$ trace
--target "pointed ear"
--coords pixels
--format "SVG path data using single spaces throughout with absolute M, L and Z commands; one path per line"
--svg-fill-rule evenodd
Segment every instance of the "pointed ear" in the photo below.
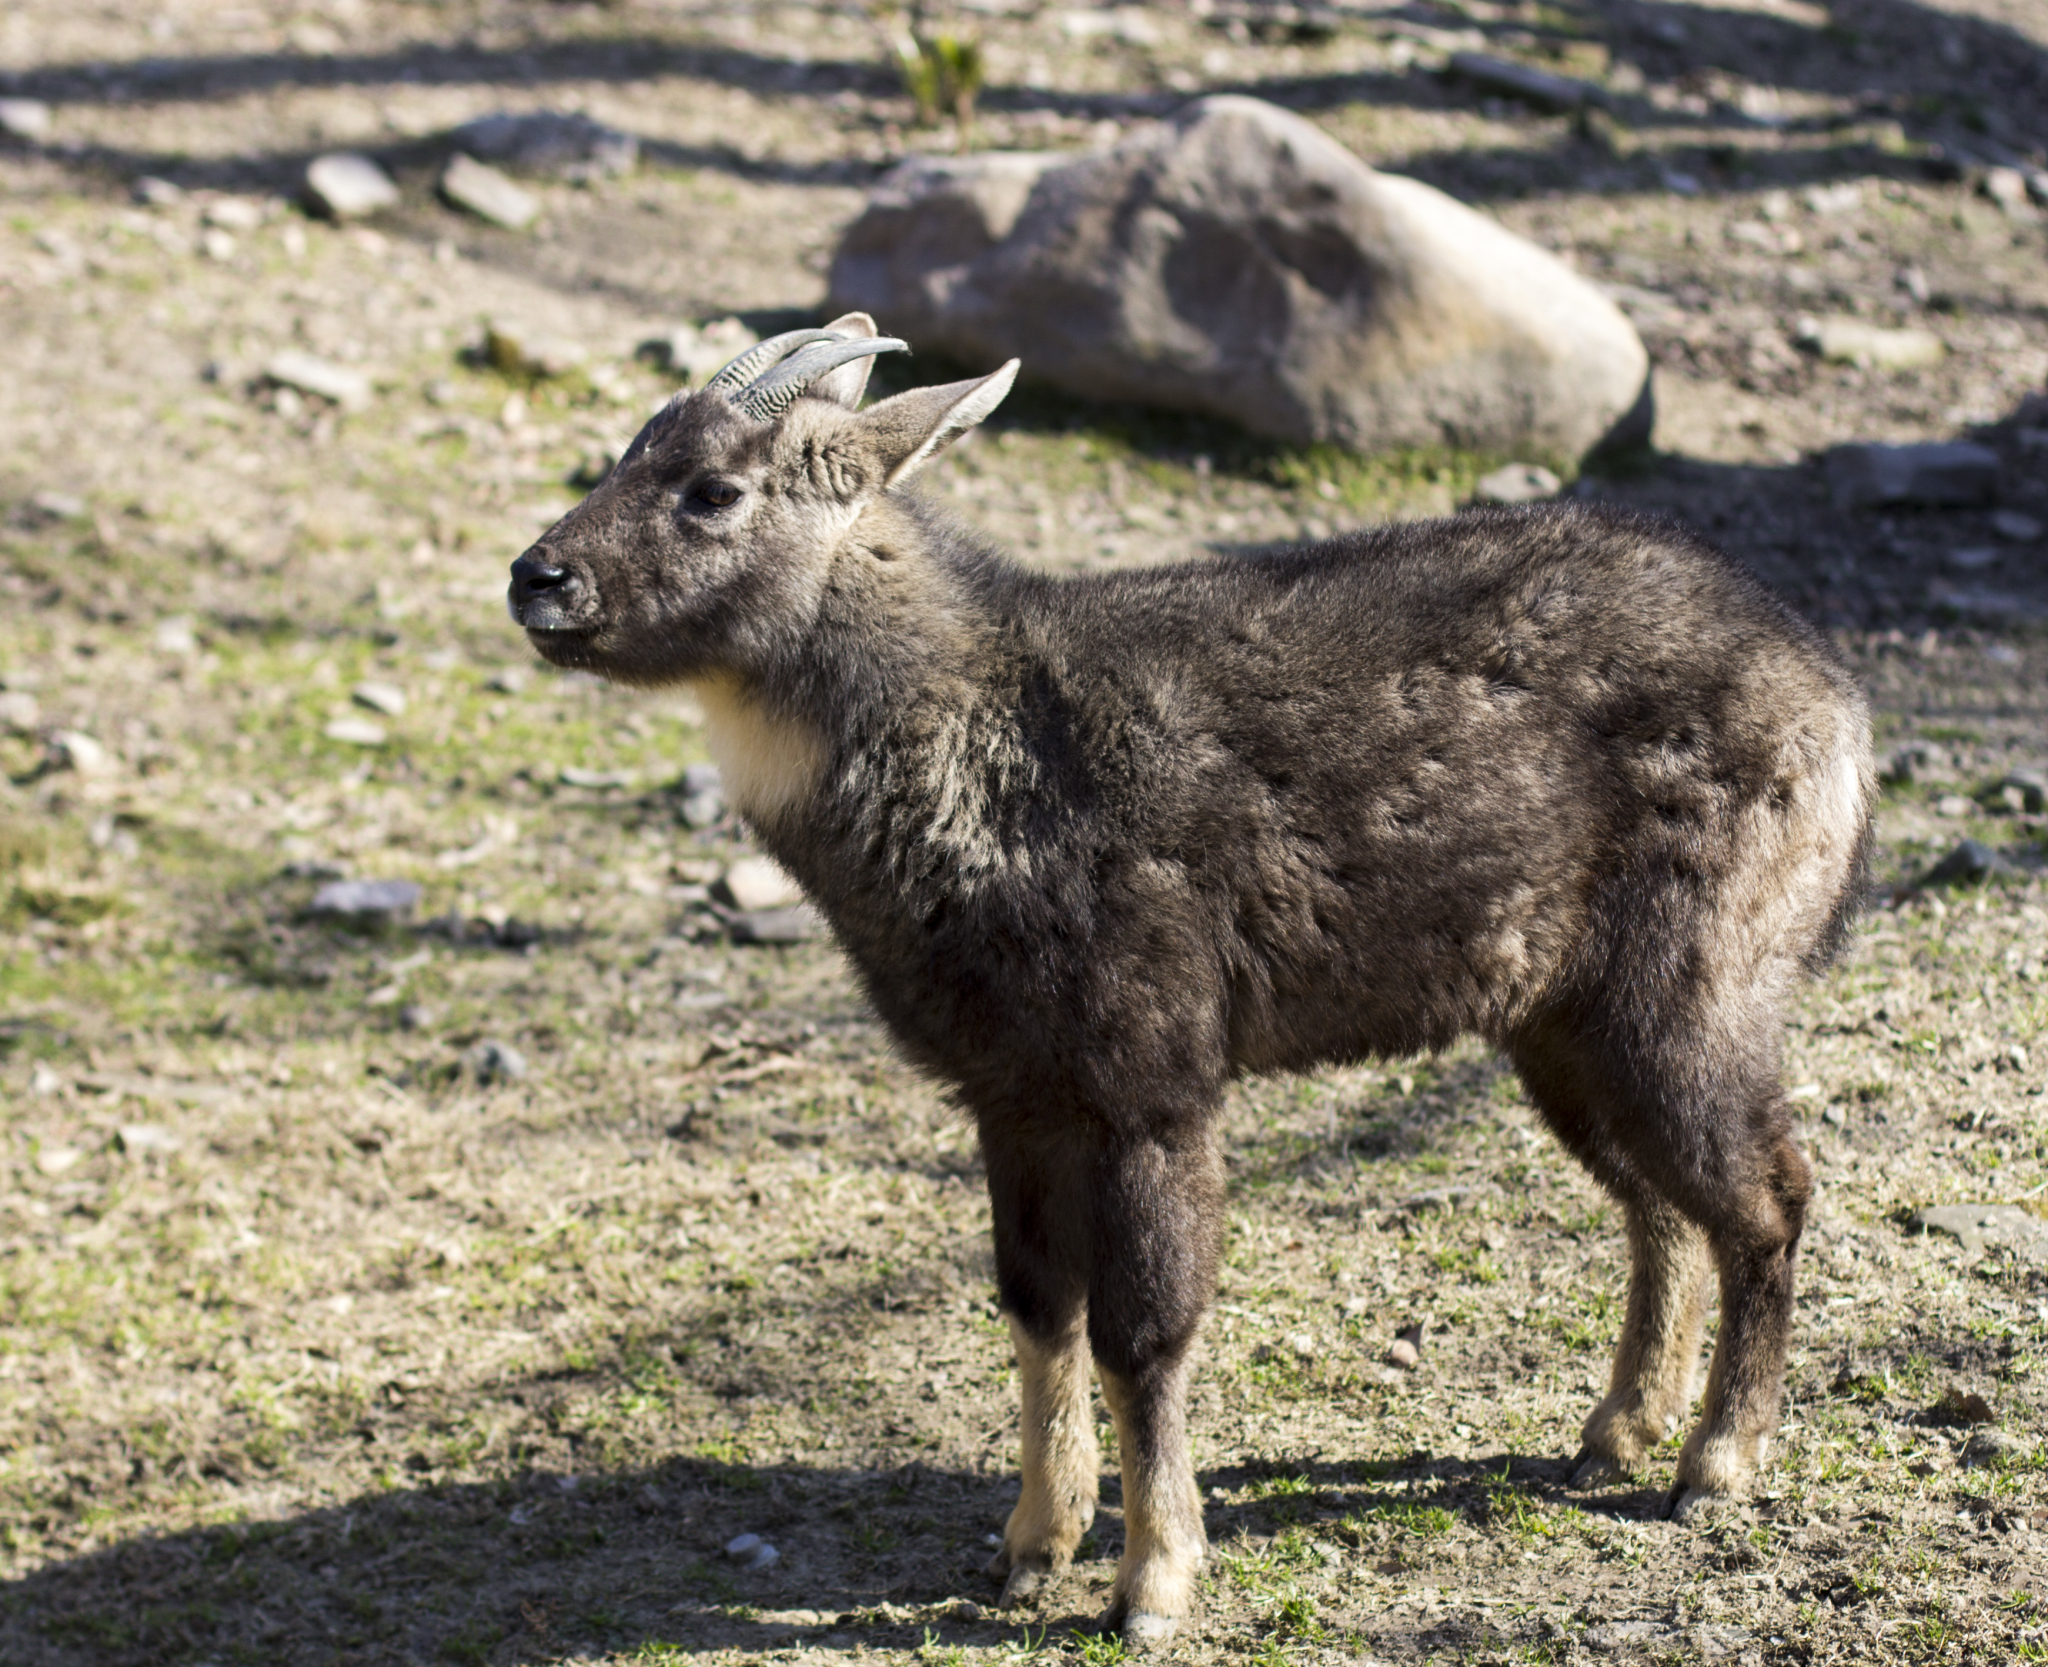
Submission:
M 818 378 L 805 391 L 807 396 L 832 400 L 849 409 L 857 408 L 866 386 L 874 361 L 872 357 L 861 357 Z M 832 321 L 824 328 L 849 337 L 873 338 L 879 334 L 875 320 L 866 312 L 852 312 Z
M 910 390 L 872 406 L 860 419 L 860 432 L 883 475 L 883 488 L 893 487 L 925 464 L 931 457 L 989 416 L 1012 388 L 1021 363 L 1014 359 L 984 378 Z

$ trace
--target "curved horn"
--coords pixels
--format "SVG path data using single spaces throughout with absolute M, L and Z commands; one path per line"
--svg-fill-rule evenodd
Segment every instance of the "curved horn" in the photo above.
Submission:
M 759 419 L 769 420 L 781 415 L 815 380 L 837 367 L 861 357 L 885 352 L 910 351 L 906 341 L 890 337 L 869 337 L 810 344 L 749 386 L 735 400 L 741 410 Z
M 765 339 L 728 362 L 705 385 L 705 391 L 716 391 L 729 396 L 744 387 L 763 371 L 798 350 L 813 343 L 843 339 L 826 329 L 810 328 L 790 331 Z

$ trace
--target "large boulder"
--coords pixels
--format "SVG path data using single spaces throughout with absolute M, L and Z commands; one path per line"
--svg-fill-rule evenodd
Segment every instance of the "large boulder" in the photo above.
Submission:
M 915 157 L 888 174 L 842 242 L 831 269 L 831 310 L 868 310 L 891 332 L 976 367 L 1020 357 L 1026 373 L 1080 395 L 1211 413 L 1288 442 L 1330 441 L 1358 450 L 1438 443 L 1524 455 L 1578 458 L 1601 444 L 1648 437 L 1648 355 L 1631 325 L 1610 301 L 1552 256 L 1426 184 L 1371 169 L 1307 121 L 1255 99 L 1221 95 L 1193 103 L 1172 121 L 1145 126 L 1103 153 Z

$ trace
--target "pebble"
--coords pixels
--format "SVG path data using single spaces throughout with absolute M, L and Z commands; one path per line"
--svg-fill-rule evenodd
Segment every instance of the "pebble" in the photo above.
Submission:
M 1996 546 L 1974 546 L 1949 550 L 1946 557 L 1946 565 L 1953 570 L 1963 572 L 1978 571 L 1996 565 L 2002 557 L 2002 552 Z
M 1542 109 L 1569 110 L 1604 101 L 1601 90 L 1589 83 L 1557 75 L 1520 63 L 1471 52 L 1452 53 L 1448 66 L 1450 73 L 1482 88 L 1511 96 Z
M 707 828 L 715 824 L 725 813 L 720 774 L 715 764 L 692 764 L 685 769 L 680 783 L 681 799 L 679 814 L 684 823 L 693 829 Z
M 1941 338 L 1929 331 L 1917 329 L 1886 329 L 1855 318 L 1833 318 L 1824 320 L 1802 319 L 1794 338 L 1828 362 L 1853 364 L 1859 367 L 1893 370 L 1930 367 L 1941 362 L 1948 352 Z
M 808 942 L 823 937 L 825 929 L 822 918 L 808 904 L 789 908 L 744 912 L 733 915 L 727 922 L 728 933 L 734 943 L 764 945 Z
M 46 490 L 34 494 L 29 501 L 31 507 L 40 515 L 53 520 L 70 520 L 82 518 L 87 511 L 84 500 L 74 495 L 54 490 Z
M 357 704 L 391 717 L 402 716 L 407 708 L 407 697 L 404 690 L 393 684 L 377 681 L 363 681 L 355 685 L 350 695 Z
M 601 789 L 627 787 L 637 781 L 637 773 L 630 770 L 600 770 L 565 765 L 558 771 L 558 778 L 563 785 L 588 789 Z
M 724 1548 L 724 1556 L 748 1570 L 757 1570 L 770 1566 L 779 1559 L 779 1552 L 775 1546 L 753 1533 L 744 1533 L 729 1540 Z
M 264 222 L 265 212 L 262 203 L 249 197 L 229 196 L 214 199 L 207 204 L 202 213 L 203 222 L 209 226 L 232 231 L 248 231 L 258 227 Z
M 185 196 L 184 190 L 174 182 L 155 176 L 144 175 L 137 178 L 132 187 L 133 194 L 138 202 L 151 207 L 168 207 L 183 201 Z
M 2009 772 L 1999 785 L 2003 792 L 2019 794 L 2019 807 L 2025 814 L 2036 815 L 2048 813 L 2048 775 L 2029 770 Z
M 541 206 L 536 198 L 498 170 L 459 151 L 450 158 L 440 178 L 439 188 L 446 201 L 491 223 L 510 230 L 522 230 L 538 216 Z
M 305 178 L 305 195 L 312 206 L 335 220 L 358 218 L 395 205 L 400 201 L 399 189 L 389 176 L 372 159 L 353 152 L 335 152 L 316 157 L 308 166 Z
M 1945 819 L 1963 819 L 1974 815 L 1978 808 L 1972 800 L 1960 794 L 1942 795 L 1933 806 L 1934 814 Z
M 373 389 L 370 378 L 360 371 L 340 366 L 298 350 L 284 350 L 266 362 L 263 375 L 272 384 L 326 399 L 345 409 L 358 410 L 370 405 Z
M 2033 219 L 2033 213 L 2029 198 L 2028 178 L 2019 168 L 1995 166 L 1987 170 L 1980 186 L 1983 195 L 1993 202 L 2007 215 L 2016 218 Z
M 1475 485 L 1473 496 L 1474 502 L 1490 504 L 1519 504 L 1553 498 L 1561 489 L 1561 482 L 1553 472 L 1538 464 L 1510 463 L 1479 478 Z
M 1930 506 L 1966 506 L 1984 503 L 1998 493 L 2001 460 L 1994 450 L 1969 442 L 1930 442 L 1904 445 L 1856 444 L 1838 446 L 1827 452 L 1824 468 L 1831 495 L 1837 508 L 1852 509 L 1895 504 Z
M 52 125 L 52 115 L 49 105 L 38 100 L 15 98 L 0 98 L 0 131 L 25 142 L 39 143 L 49 135 Z
M 1917 888 L 1979 882 L 2010 866 L 2001 853 L 1976 839 L 1964 839 L 1917 882 Z M 1962 800 L 1969 812 L 1977 808 L 1969 800 Z
M 72 770 L 83 776 L 93 776 L 108 773 L 114 761 L 105 746 L 92 736 L 78 730 L 60 729 L 49 737 L 49 759 L 54 768 Z
M 521 666 L 513 666 L 500 669 L 489 678 L 486 686 L 493 691 L 513 695 L 521 694 L 529 683 L 531 674 L 528 668 Z
M 495 1039 L 478 1041 L 463 1057 L 470 1074 L 480 1085 L 520 1080 L 527 1074 L 528 1066 L 524 1055 L 509 1044 Z
M 2029 543 L 2039 541 L 2044 531 L 2044 523 L 2036 517 L 2018 511 L 2001 510 L 1993 513 L 1991 521 L 1994 530 L 2002 537 L 2012 542 Z
M 1920 1211 L 1914 1222 L 1925 1232 L 1937 1232 L 1955 1238 L 1971 1257 L 1980 1253 L 1989 1245 L 2004 1245 L 2021 1259 L 2039 1263 L 2048 1262 L 2048 1224 L 2033 1216 L 2021 1206 L 2009 1204 L 1958 1204 L 1929 1207 Z
M 452 141 L 469 155 L 531 173 L 543 173 L 574 181 L 631 173 L 639 158 L 639 141 L 631 134 L 600 124 L 582 113 L 545 111 L 497 112 L 474 119 L 455 130 Z
M 580 367 L 589 356 L 580 344 L 503 320 L 494 320 L 485 327 L 484 357 L 503 374 L 550 379 L 565 376 Z
M 741 911 L 777 910 L 796 906 L 804 900 L 802 889 L 789 874 L 770 858 L 756 856 L 742 859 L 730 865 L 718 883 L 723 900 Z
M 122 1152 L 132 1154 L 146 1152 L 166 1154 L 177 1151 L 183 1145 L 180 1138 L 160 1125 L 148 1124 L 123 1125 L 117 1132 L 117 1142 Z
M 191 618 L 183 616 L 173 616 L 159 621 L 154 629 L 152 640 L 157 652 L 182 656 L 196 652 L 198 644 Z
M 1389 1348 L 1387 1358 L 1390 1364 L 1404 1371 L 1412 1371 L 1420 1364 L 1420 1350 L 1405 1337 L 1399 1337 Z
M 373 747 L 383 745 L 387 739 L 387 733 L 383 726 L 370 719 L 353 715 L 343 715 L 332 720 L 324 726 L 323 734 L 329 739 L 346 744 Z
M 377 880 L 356 879 L 329 881 L 317 890 L 310 904 L 310 912 L 363 919 L 396 919 L 410 914 L 421 896 L 422 888 L 418 883 L 405 880 Z
M 30 732 L 35 727 L 40 711 L 38 699 L 26 690 L 9 690 L 0 693 L 0 728 L 22 733 Z

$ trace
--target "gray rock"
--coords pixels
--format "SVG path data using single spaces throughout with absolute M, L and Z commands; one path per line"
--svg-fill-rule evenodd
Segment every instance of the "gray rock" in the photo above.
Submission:
M 391 717 L 402 716 L 407 708 L 408 701 L 404 689 L 392 684 L 378 681 L 363 681 L 355 685 L 350 693 L 357 704 Z
M 2029 198 L 2029 182 L 2025 172 L 2016 167 L 1994 166 L 1987 170 L 1980 185 L 1981 192 L 2011 218 L 2031 221 L 2035 216 Z
M 1492 504 L 1519 504 L 1553 498 L 1561 489 L 1561 482 L 1553 472 L 1539 465 L 1520 463 L 1511 463 L 1478 478 L 1473 494 L 1474 502 Z
M 286 350 L 273 356 L 264 367 L 264 377 L 272 384 L 317 396 L 349 410 L 361 410 L 371 403 L 373 392 L 372 380 L 361 371 L 337 365 L 299 350 Z
M 1603 102 L 1603 91 L 1590 83 L 1560 76 L 1527 65 L 1471 52 L 1456 52 L 1449 58 L 1449 73 L 1487 91 L 1504 94 L 1544 109 L 1567 110 Z
M 10 689 L 0 693 L 0 730 L 26 734 L 34 729 L 40 714 L 39 701 L 32 692 Z
M 1825 457 L 1825 475 L 1836 508 L 1853 509 L 1890 505 L 1963 506 L 1982 504 L 1995 497 L 1999 487 L 2000 462 L 1997 452 L 1970 442 L 1931 442 L 1904 445 L 1854 444 L 1835 447 Z
M 504 174 L 460 151 L 450 157 L 440 177 L 439 188 L 446 201 L 491 223 L 512 230 L 522 230 L 536 218 L 541 207 L 537 199 Z
M 0 98 L 0 132 L 29 143 L 39 143 L 48 137 L 52 126 L 52 114 L 48 105 L 38 100 L 19 98 Z
M 732 863 L 718 882 L 716 894 L 737 910 L 751 914 L 793 908 L 803 901 L 802 890 L 795 880 L 773 860 L 762 857 L 749 857 Z
M 807 904 L 792 907 L 742 912 L 731 915 L 727 922 L 728 933 L 734 943 L 759 945 L 788 944 L 812 941 L 824 936 L 824 924 L 821 917 Z
M 475 1081 L 482 1085 L 519 1080 L 527 1074 L 528 1066 L 523 1054 L 509 1044 L 495 1039 L 485 1039 L 475 1044 L 464 1056 L 465 1065 Z
M 2018 808 L 2026 814 L 2037 815 L 2048 813 L 2048 775 L 2028 770 L 2009 772 L 1999 784 L 2001 792 L 2016 792 L 2020 800 Z
M 1085 396 L 1206 412 L 1289 442 L 1327 441 L 1362 450 L 1446 442 L 1498 451 L 1579 456 L 1605 439 L 1640 437 L 1649 417 L 1646 350 L 1616 305 L 1546 252 L 1419 181 L 1375 172 L 1307 121 L 1257 100 L 1224 95 L 1194 102 L 1172 121 L 1137 128 L 1112 149 L 1079 157 L 1014 154 L 908 160 L 886 178 L 839 247 L 831 272 L 832 309 L 869 310 L 911 341 L 977 367 L 1020 356 L 1028 373 Z
M 419 883 L 403 880 L 336 880 L 321 886 L 315 894 L 310 906 L 313 913 L 367 920 L 378 919 L 393 920 L 410 915 L 423 892 Z
M 117 1132 L 116 1141 L 121 1151 L 128 1154 L 151 1152 L 168 1155 L 179 1150 L 183 1143 L 180 1137 L 160 1125 L 148 1124 L 123 1125 Z
M 369 747 L 382 746 L 388 738 L 387 733 L 382 725 L 366 717 L 350 714 L 331 719 L 323 728 L 323 734 L 329 739 L 346 744 Z
M 522 666 L 513 666 L 500 669 L 491 676 L 486 685 L 492 691 L 516 696 L 523 692 L 530 680 L 529 668 Z
M 587 789 L 608 789 L 632 786 L 638 779 L 637 772 L 625 769 L 605 770 L 565 765 L 558 772 L 558 779 L 563 785 Z
M 113 765 L 113 759 L 105 745 L 87 733 L 62 728 L 49 736 L 48 753 L 51 768 L 72 770 L 83 776 L 94 776 L 108 773 Z
M 582 180 L 626 174 L 638 164 L 639 142 L 633 135 L 606 126 L 580 113 L 539 111 L 519 113 L 497 112 L 473 120 L 456 129 L 451 138 L 461 152 L 518 171 L 572 180 Z
M 678 813 L 686 826 L 700 830 L 715 825 L 726 813 L 719 772 L 715 765 L 699 763 L 688 766 L 681 780 L 681 799 Z
M 1915 884 L 1920 888 L 1980 882 L 1995 873 L 2008 871 L 2012 865 L 2002 854 L 1977 839 L 1963 839 Z M 1972 801 L 1957 795 L 1962 807 L 1961 815 L 1973 814 L 1976 808 Z
M 1946 347 L 1941 338 L 1923 329 L 1886 329 L 1852 317 L 1801 321 L 1794 339 L 1826 361 L 1887 370 L 1925 368 L 1940 363 L 1946 356 Z
M 1914 1221 L 1925 1232 L 1936 1232 L 1955 1238 L 1969 1255 L 1978 1255 L 1989 1246 L 2004 1246 L 2020 1259 L 2048 1266 L 2048 1224 L 2017 1205 L 1960 1204 L 1928 1207 L 1919 1212 Z
M 2035 517 L 2018 511 L 2001 510 L 1993 513 L 1991 520 L 1993 528 L 2000 536 L 2012 542 L 2029 543 L 2039 541 L 2044 530 L 2043 522 Z
M 776 1547 L 755 1534 L 746 1533 L 734 1537 L 723 1547 L 726 1558 L 748 1570 L 758 1570 L 768 1567 L 780 1558 Z
M 760 339 L 737 318 L 727 317 L 698 326 L 678 325 L 639 344 L 636 354 L 687 382 L 703 381 Z
M 357 153 L 339 152 L 318 156 L 307 166 L 304 193 L 312 207 L 336 220 L 357 218 L 397 205 L 401 196 L 395 183 L 374 161 Z
M 148 206 L 160 208 L 172 206 L 183 201 L 185 196 L 184 189 L 172 181 L 155 176 L 140 176 L 134 181 L 132 189 L 136 200 Z

